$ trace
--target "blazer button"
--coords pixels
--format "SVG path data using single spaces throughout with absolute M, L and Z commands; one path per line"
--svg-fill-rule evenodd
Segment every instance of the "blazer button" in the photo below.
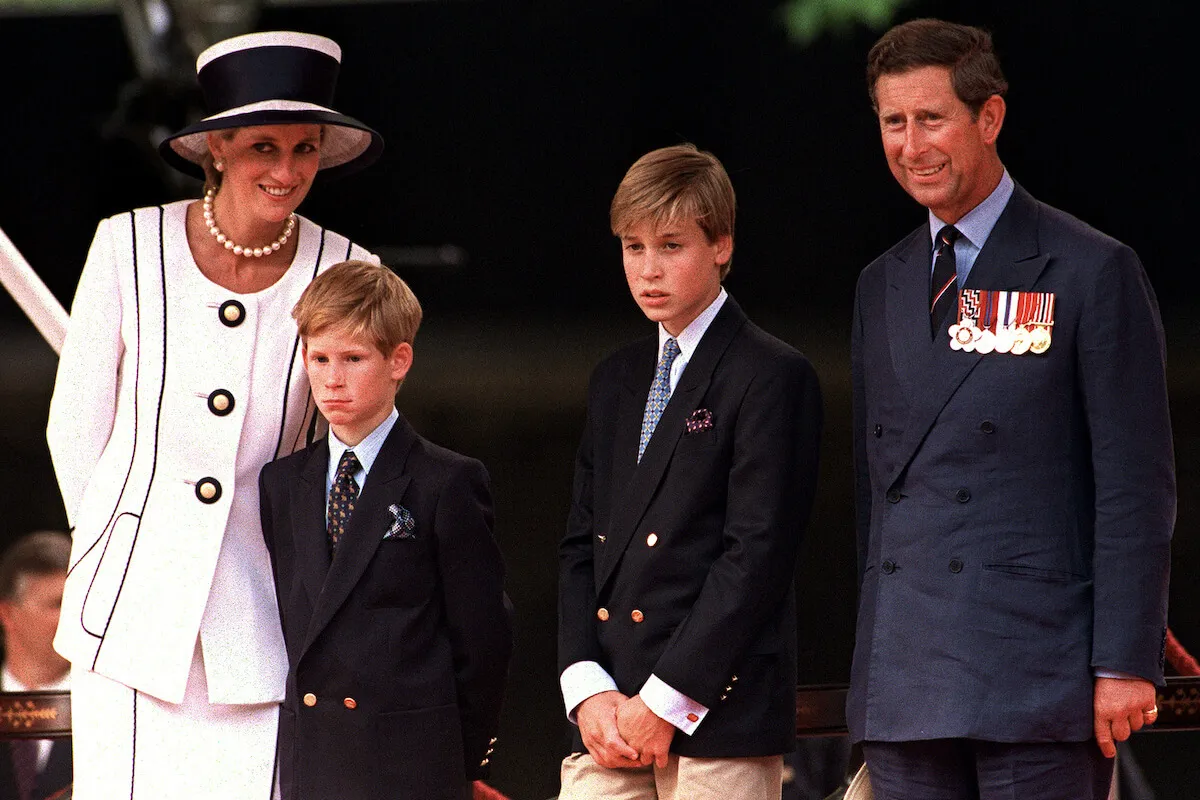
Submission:
M 609 611 L 603 607 L 597 610 L 596 615 L 599 620 L 603 622 L 609 620 Z
M 225 416 L 232 412 L 235 404 L 234 397 L 228 390 L 222 389 L 218 389 L 207 395 L 207 404 L 211 413 L 217 416 Z
M 317 698 L 315 694 L 311 693 L 306 693 L 303 697 L 303 701 L 304 705 L 308 707 L 314 707 L 317 703 Z
M 891 575 L 896 569 L 896 565 L 893 561 L 889 560 L 884 560 L 881 565 L 881 569 L 883 573 Z
M 220 499 L 222 491 L 220 483 L 214 478 L 206 477 L 199 480 L 195 485 L 195 492 L 197 499 L 206 504 L 211 504 L 216 502 Z
M 986 434 L 992 434 L 995 432 L 996 428 L 995 424 L 989 420 L 984 420 L 980 425 L 980 431 Z
M 876 438 L 881 438 L 883 431 L 882 425 L 876 424 L 873 429 L 873 433 Z
M 738 680 L 738 676 L 736 675 L 732 675 L 730 681 L 732 683 L 736 683 Z
M 489 740 L 489 746 L 493 746 L 497 744 L 498 739 L 495 737 L 491 737 Z
M 959 559 L 955 558 L 949 562 L 949 571 L 956 574 L 961 572 L 964 566 L 963 562 Z
M 659 538 L 656 533 L 651 532 L 648 536 L 646 540 L 646 544 L 650 547 L 654 547 L 657 543 Z
M 222 324 L 228 327 L 236 327 L 244 321 L 245 317 L 245 307 L 239 302 L 235 300 L 228 300 L 220 305 L 219 310 L 219 318 Z
M 901 492 L 895 488 L 891 488 L 886 494 L 886 498 L 889 502 L 894 504 L 899 502 L 901 499 Z
M 348 697 L 343 700 L 344 707 L 350 710 L 353 710 L 357 708 L 357 703 L 355 699 L 351 697 Z
M 963 503 L 967 503 L 971 498 L 971 492 L 966 488 L 960 488 L 955 495 L 958 502 Z
M 482 759 L 480 763 L 480 767 L 487 767 L 491 761 L 486 757 Z
M 631 613 L 631 618 L 634 623 L 640 623 L 644 621 L 644 616 L 643 612 L 635 608 Z
M 726 694 L 722 694 L 720 697 L 720 701 L 724 701 L 727 699 L 727 695 Z

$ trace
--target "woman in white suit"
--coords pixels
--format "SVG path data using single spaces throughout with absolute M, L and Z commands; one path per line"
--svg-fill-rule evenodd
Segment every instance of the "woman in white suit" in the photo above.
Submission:
M 204 198 L 120 214 L 100 223 L 79 283 L 51 404 L 47 438 L 75 540 L 55 647 L 72 662 L 75 800 L 161 798 L 269 799 L 273 792 L 276 728 L 287 665 L 270 567 L 259 524 L 257 476 L 264 463 L 304 446 L 316 423 L 290 310 L 309 280 L 326 267 L 348 258 L 376 260 L 367 250 L 294 214 L 319 170 L 345 173 L 376 160 L 383 146 L 379 135 L 358 121 L 329 109 L 341 56 L 336 42 L 308 34 L 273 32 L 238 37 L 211 46 L 198 59 L 198 78 L 213 115 L 165 140 L 161 153 L 175 166 L 206 178 Z

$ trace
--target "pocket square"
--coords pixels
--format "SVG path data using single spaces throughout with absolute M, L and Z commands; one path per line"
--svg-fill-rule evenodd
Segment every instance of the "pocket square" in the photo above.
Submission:
M 708 430 L 713 428 L 713 417 L 711 411 L 705 408 L 701 408 L 696 410 L 687 418 L 685 435 L 689 435 Z
M 396 504 L 392 504 L 387 508 L 393 519 L 383 538 L 388 539 L 415 539 L 415 521 L 410 511 L 404 507 Z

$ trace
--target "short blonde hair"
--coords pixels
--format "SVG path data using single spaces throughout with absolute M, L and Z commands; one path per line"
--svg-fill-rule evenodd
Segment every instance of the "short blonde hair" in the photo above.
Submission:
M 419 301 L 405 282 L 388 268 L 367 262 L 351 260 L 334 265 L 316 277 L 306 288 L 292 311 L 301 337 L 304 341 L 331 328 L 346 327 L 352 336 L 366 335 L 386 357 L 401 343 L 413 343 L 422 319 L 422 311 Z
M 640 223 L 649 220 L 657 227 L 673 221 L 694 218 L 711 243 L 724 234 L 733 238 L 736 208 L 735 194 L 729 177 L 720 161 L 711 153 L 699 150 L 694 144 L 687 143 L 653 150 L 642 156 L 630 167 L 617 189 L 610 207 L 610 225 L 614 235 L 623 236 Z M 725 278 L 730 269 L 731 261 L 721 267 L 721 279 Z

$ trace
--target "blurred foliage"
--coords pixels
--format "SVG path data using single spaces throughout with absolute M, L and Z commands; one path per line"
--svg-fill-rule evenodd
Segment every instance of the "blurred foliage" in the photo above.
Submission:
M 791 39 L 802 45 L 808 45 L 827 33 L 843 33 L 857 24 L 863 24 L 875 30 L 881 30 L 889 26 L 895 13 L 908 0 L 786 0 L 780 10 Z

